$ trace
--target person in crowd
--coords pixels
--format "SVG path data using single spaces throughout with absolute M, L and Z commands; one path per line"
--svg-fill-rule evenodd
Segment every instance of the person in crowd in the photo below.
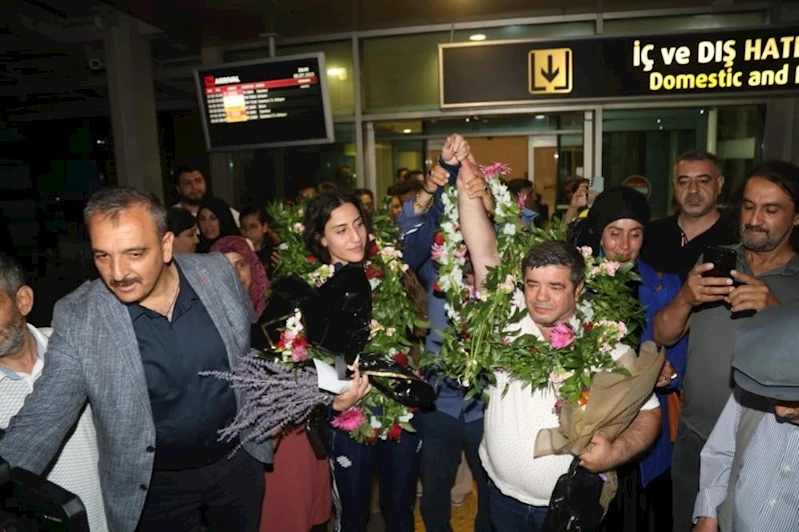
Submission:
M 707 245 L 730 245 L 736 242 L 734 226 L 727 217 L 721 215 L 718 205 L 718 198 L 725 182 L 718 159 L 712 153 L 690 150 L 680 155 L 674 163 L 673 174 L 674 198 L 677 214 L 650 223 L 642 256 L 646 262 L 659 271 L 678 274 L 683 282 Z
M 655 318 L 653 336 L 658 345 L 671 346 L 690 330 L 686 372 L 683 382 L 684 402 L 672 463 L 674 530 L 680 532 L 693 529 L 691 512 L 699 487 L 700 453 L 731 392 L 731 362 L 734 333 L 751 315 L 768 307 L 799 300 L 799 260 L 790 242 L 799 219 L 799 167 L 783 161 L 769 161 L 761 164 L 749 172 L 737 205 L 741 242 L 731 248 L 737 254 L 737 265 L 728 277 L 706 277 L 702 274 L 713 270 L 714 264 L 701 262 L 689 272 L 685 283 L 676 297 Z
M 391 198 L 390 208 L 391 212 L 391 216 L 393 220 L 397 221 L 400 214 L 402 210 L 403 204 L 402 200 L 400 196 L 392 193 Z
M 480 449 L 480 458 L 491 480 L 490 491 L 491 520 L 496 531 L 539 531 L 547 514 L 551 494 L 559 478 L 568 471 L 574 457 L 557 455 L 534 458 L 532 451 L 538 430 L 558 425 L 558 418 L 551 407 L 556 401 L 555 392 L 548 388 L 533 391 L 499 371 L 496 384 L 490 387 L 485 420 L 485 434 Z M 519 322 L 519 332 L 547 340 L 556 322 L 566 322 L 573 317 L 584 286 L 585 260 L 576 247 L 565 242 L 547 241 L 533 246 L 523 259 L 524 291 L 519 290 L 514 298 L 516 305 L 527 310 L 527 315 Z M 496 233 L 482 202 L 482 197 L 489 193 L 476 165 L 467 160 L 462 166 L 457 181 L 461 230 L 474 268 L 476 287 L 483 285 L 490 267 L 499 265 Z M 660 407 L 653 394 L 630 425 L 612 442 L 598 434 L 594 435 L 592 443 L 580 457 L 582 467 L 593 473 L 603 473 L 627 463 L 646 450 L 655 440 L 660 429 Z M 627 352 L 630 348 L 620 343 L 611 354 L 616 358 Z M 629 249 L 619 245 L 615 252 L 629 254 Z
M 788 532 L 799 530 L 799 507 L 797 503 L 799 459 L 796 446 L 799 434 L 799 367 L 796 363 L 796 347 L 799 343 L 799 330 L 796 325 L 799 314 L 799 305 L 792 303 L 766 309 L 754 316 L 736 331 L 732 363 L 736 388 L 728 400 L 701 454 L 700 491 L 693 508 L 694 532 L 757 532 L 761 531 Z
M 337 168 L 334 174 L 333 183 L 338 191 L 349 194 L 352 193 L 355 186 L 355 177 L 352 168 L 346 165 L 342 165 Z
M 567 178 L 564 184 L 564 198 L 568 205 L 566 210 L 556 212 L 553 216 L 552 223 L 567 226 L 576 220 L 585 216 L 598 193 L 589 189 L 590 184 L 590 180 L 577 175 Z
M 352 439 L 347 431 L 332 427 L 331 432 L 331 464 L 335 489 L 336 519 L 335 530 L 354 531 L 366 530 L 369 516 L 372 485 L 376 469 L 379 479 L 380 505 L 387 530 L 401 532 L 414 530 L 414 509 L 416 498 L 416 482 L 419 472 L 421 442 L 419 433 L 404 432 L 399 441 L 379 440 L 374 444 L 359 443 Z M 304 221 L 304 240 L 309 251 L 322 264 L 333 265 L 338 270 L 350 264 L 355 265 L 362 264 L 365 259 L 370 230 L 368 214 L 356 198 L 338 193 L 322 193 L 307 206 Z M 334 416 L 347 408 L 337 408 L 334 402 Z
M 540 203 L 540 196 L 536 195 L 534 183 L 526 179 L 520 178 L 511 180 L 507 184 L 510 193 L 522 210 L 522 221 L 525 226 L 529 226 L 531 223 L 538 227 L 543 227 L 546 223 L 548 219 L 548 207 L 544 204 Z
M 405 182 L 411 182 L 416 181 L 420 183 L 424 183 L 425 179 L 425 172 L 421 170 L 417 169 L 415 170 L 411 170 L 407 173 L 406 177 Z
M 187 210 L 182 208 L 172 207 L 167 211 L 167 221 L 169 231 L 174 235 L 173 252 L 179 254 L 187 254 L 194 253 L 199 243 L 197 221 L 195 217 Z
M 0 442 L 0 454 L 12 465 L 40 473 L 50 464 L 88 399 L 95 421 L 99 454 L 98 462 L 109 530 L 198 530 L 203 519 L 210 530 L 258 530 L 264 484 L 263 463 L 271 462 L 272 443 L 244 443 L 244 450 L 231 455 L 240 440 L 219 441 L 218 431 L 230 424 L 237 414 L 238 394 L 227 381 L 199 376 L 200 371 L 229 371 L 250 350 L 250 327 L 254 318 L 252 303 L 227 260 L 219 254 L 173 256 L 174 235 L 168 231 L 166 209 L 156 197 L 125 187 L 109 187 L 91 195 L 83 212 L 101 279 L 85 284 L 56 304 L 44 371 L 19 413 L 14 417 Z
M 395 181 L 395 184 L 401 183 L 407 180 L 407 176 L 409 172 L 409 168 L 403 167 L 397 170 Z
M 273 221 L 271 216 L 265 208 L 246 208 L 241 211 L 241 234 L 249 240 L 252 245 L 254 251 L 267 271 L 267 275 L 271 276 L 274 263 L 274 254 L 278 245 L 280 244 L 280 238 L 270 227 Z
M 230 212 L 228 204 L 224 200 L 217 198 L 211 198 L 200 207 L 198 212 L 197 219 L 199 230 L 199 243 L 196 250 L 197 253 L 207 253 L 215 241 L 224 236 L 237 235 L 241 234 L 239 228 Z
M 265 473 L 265 487 L 260 528 L 262 532 L 278 531 L 285 532 L 309 532 L 315 527 L 322 527 L 331 517 L 331 493 L 330 466 L 327 460 L 316 458 L 303 426 L 287 429 L 276 442 L 272 470 Z M 264 311 L 269 283 L 263 266 L 244 238 L 237 236 L 226 236 L 215 242 L 211 248 L 211 252 L 220 252 L 230 262 L 248 293 L 259 320 L 253 326 L 251 338 L 253 347 L 267 351 L 269 347 L 261 328 L 260 319 Z M 246 224 L 246 218 L 242 210 L 242 225 Z
M 480 449 L 481 460 L 492 482 L 490 489 L 491 520 L 497 531 L 538 530 L 546 517 L 550 496 L 559 477 L 567 472 L 572 460 L 571 456 L 548 456 L 536 458 L 527 449 L 532 449 L 536 434 L 540 429 L 558 425 L 558 420 L 552 409 L 556 397 L 550 389 L 532 392 L 503 373 L 498 373 L 496 385 L 491 387 L 485 421 L 485 434 Z M 556 322 L 569 320 L 574 314 L 583 286 L 585 262 L 577 248 L 564 242 L 550 241 L 533 246 L 525 257 L 522 265 L 525 277 L 524 290 L 516 295 L 516 305 L 526 306 L 528 314 L 520 323 L 520 333 L 547 338 Z M 458 177 L 460 225 L 474 267 L 476 287 L 483 286 L 488 268 L 499 264 L 495 231 L 480 199 L 488 192 L 476 166 L 467 161 L 462 167 Z M 581 465 L 593 473 L 601 473 L 624 465 L 646 450 L 655 440 L 660 429 L 660 409 L 657 400 L 652 395 L 630 426 L 612 442 L 599 435 L 594 435 L 593 444 L 581 456 Z M 622 245 L 613 251 L 629 261 L 629 249 Z M 628 348 L 620 344 L 612 353 L 620 357 Z
M 657 384 L 656 394 L 661 410 L 661 431 L 654 445 L 638 460 L 619 471 L 619 492 L 602 526 L 609 532 L 658 530 L 671 531 L 671 486 L 670 467 L 673 447 L 670 420 L 679 415 L 679 411 L 671 413 L 671 409 L 676 409 L 675 395 L 679 393 L 685 369 L 688 339 L 687 335 L 667 350 L 667 358 Z M 650 219 L 650 208 L 646 197 L 630 187 L 613 187 L 598 195 L 586 218 L 574 226 L 570 232 L 570 242 L 577 246 L 590 246 L 595 256 L 604 256 L 624 263 L 633 262 L 641 280 L 633 287 L 644 308 L 645 320 L 641 341 L 651 341 L 654 318 L 677 294 L 682 286 L 677 274 L 658 272 L 639 256 L 645 241 L 645 232 Z
M 304 185 L 299 188 L 297 192 L 296 199 L 296 203 L 300 204 L 312 199 L 317 195 L 317 189 L 315 185 L 309 185 Z
M 175 180 L 175 191 L 180 201 L 172 206 L 189 210 L 196 217 L 202 204 L 207 200 L 207 187 L 205 178 L 203 174 L 196 166 L 190 165 L 180 165 L 174 170 Z M 239 222 L 239 212 L 231 207 L 229 207 L 230 212 L 237 226 Z
M 25 320 L 34 306 L 34 290 L 26 284 L 23 270 L 10 256 L 0 252 L 0 429 L 5 429 L 31 392 L 35 383 L 42 375 L 47 358 L 45 354 L 52 329 L 35 327 Z M 47 475 L 48 480 L 79 496 L 86 508 L 90 529 L 94 532 L 103 532 L 108 530 L 105 513 L 98 461 L 98 447 L 91 407 L 84 403 L 71 434 L 55 457 L 55 461 Z
M 488 493 L 488 479 L 478 457 L 478 449 L 483 436 L 483 417 L 484 403 L 478 398 L 465 400 L 466 390 L 452 379 L 441 378 L 432 367 L 426 376 L 428 380 L 437 390 L 436 410 L 418 414 L 422 429 L 424 445 L 422 451 L 422 484 L 421 511 L 426 530 L 433 532 L 451 532 L 451 493 L 462 453 L 465 453 L 477 487 L 478 502 L 474 526 L 476 532 L 487 532 L 491 530 Z M 443 295 L 435 292 L 434 288 L 438 276 L 435 264 L 431 256 L 431 247 L 443 213 L 442 187 L 454 182 L 461 164 L 470 154 L 469 145 L 461 135 L 452 135 L 446 140 L 437 165 L 427 177 L 414 196 L 404 202 L 398 219 L 404 244 L 404 259 L 425 285 L 428 295 L 428 314 L 430 329 L 425 341 L 425 351 L 432 356 L 440 352 L 443 340 L 439 332 L 447 328 L 447 320 Z
M 363 205 L 366 212 L 372 215 L 374 211 L 374 195 L 372 191 L 366 188 L 362 188 L 356 190 L 354 194 L 360 200 Z

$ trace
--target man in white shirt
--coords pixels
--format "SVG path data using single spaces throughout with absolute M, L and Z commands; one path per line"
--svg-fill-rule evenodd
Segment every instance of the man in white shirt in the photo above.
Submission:
M 573 459 L 570 455 L 533 458 L 533 450 L 536 437 L 540 429 L 558 426 L 558 419 L 552 410 L 557 397 L 550 387 L 532 390 L 504 373 L 497 373 L 497 385 L 489 389 L 489 400 L 485 418 L 485 431 L 480 450 L 481 459 L 491 481 L 490 502 L 492 523 L 497 531 L 538 531 L 545 519 L 552 492 L 559 477 L 567 472 Z M 529 311 L 519 324 L 518 334 L 532 334 L 547 340 L 557 322 L 567 323 L 573 319 L 585 276 L 585 260 L 577 249 L 563 242 L 553 242 L 534 245 L 523 260 L 524 290 L 516 293 L 516 305 Z M 468 161 L 463 164 L 458 180 L 458 195 L 461 230 L 473 264 L 476 287 L 483 284 L 489 267 L 500 265 L 495 232 L 482 204 L 481 196 L 488 193 L 485 182 L 474 165 Z M 629 427 L 612 442 L 600 435 L 595 435 L 587 450 L 580 457 L 582 466 L 594 474 L 614 469 L 638 456 L 654 442 L 660 430 L 660 404 L 652 395 Z M 619 344 L 611 354 L 615 358 L 621 356 L 628 348 Z
M 22 406 L 44 368 L 48 338 L 52 330 L 48 328 L 38 329 L 26 322 L 26 317 L 32 309 L 34 300 L 33 290 L 26 285 L 22 269 L 7 255 L 0 253 L 0 428 L 8 427 L 10 420 Z M 108 530 L 104 509 L 98 464 L 98 455 L 96 435 L 90 408 L 87 403 L 72 433 L 51 467 L 47 479 L 80 497 L 86 509 L 91 532 L 104 532 Z
M 180 201 L 172 206 L 189 210 L 196 217 L 200 208 L 207 198 L 207 187 L 205 178 L 201 171 L 192 166 L 187 165 L 183 165 L 175 168 L 175 189 Z M 237 225 L 240 225 L 240 212 L 231 207 L 230 210 Z

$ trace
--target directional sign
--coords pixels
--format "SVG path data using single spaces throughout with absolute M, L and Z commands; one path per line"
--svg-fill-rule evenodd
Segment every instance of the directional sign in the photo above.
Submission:
M 561 93 L 569 93 L 572 89 L 572 50 L 568 48 L 559 48 L 557 49 L 550 49 L 534 50 L 529 53 L 529 93 L 534 94 L 544 93 L 548 94 Z

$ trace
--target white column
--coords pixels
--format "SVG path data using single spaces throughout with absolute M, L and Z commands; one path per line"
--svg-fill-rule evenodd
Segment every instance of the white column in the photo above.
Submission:
M 709 108 L 706 114 L 707 116 L 707 134 L 706 151 L 714 154 L 718 154 L 718 108 Z
M 138 33 L 139 24 L 136 20 L 120 12 L 116 12 L 110 29 L 105 37 L 105 53 L 116 167 L 119 184 L 133 187 L 153 193 L 163 200 L 163 184 L 152 69 L 152 60 L 149 42 Z
M 230 155 L 226 152 L 213 152 L 209 154 L 209 175 L 205 177 L 210 183 L 213 196 L 224 200 L 236 208 L 238 208 L 239 191 L 236 186 L 236 181 L 232 174 L 230 164 Z M 217 47 L 206 46 L 201 49 L 201 61 L 203 65 L 209 65 L 224 63 L 224 57 L 222 51 Z M 197 127 L 201 127 L 199 123 Z
M 354 98 L 354 110 L 356 141 L 356 167 L 354 170 L 356 174 L 356 182 L 355 187 L 365 187 L 364 172 L 364 140 L 362 116 L 361 84 L 360 81 L 360 56 L 359 45 L 357 36 L 353 33 L 352 40 L 353 64 Z M 374 148 L 372 152 L 374 156 Z

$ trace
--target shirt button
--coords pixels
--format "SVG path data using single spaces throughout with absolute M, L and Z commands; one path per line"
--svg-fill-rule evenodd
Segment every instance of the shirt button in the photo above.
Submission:
M 781 475 L 783 476 L 787 476 L 791 473 L 791 469 L 790 466 L 786 465 L 784 465 L 781 469 Z
M 146 484 L 142 484 L 139 486 L 142 491 L 147 491 L 147 487 L 148 488 Z
M 149 453 L 153 453 L 155 450 L 156 449 L 152 446 L 148 446 L 146 449 L 147 452 Z

